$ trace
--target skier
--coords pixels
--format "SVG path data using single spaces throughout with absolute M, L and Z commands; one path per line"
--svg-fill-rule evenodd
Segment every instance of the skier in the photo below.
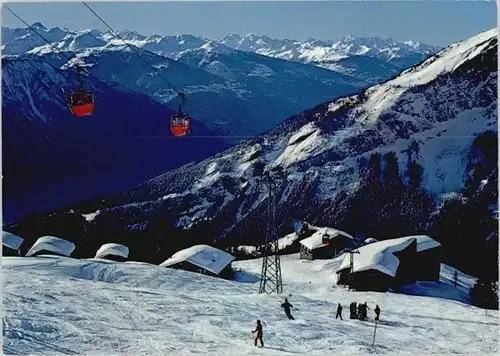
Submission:
M 360 320 L 364 320 L 365 311 L 364 308 L 364 304 L 361 304 L 361 302 L 358 306 L 358 317 Z
M 379 321 L 380 313 L 381 310 L 380 309 L 378 305 L 379 304 L 377 304 L 374 310 L 375 314 L 376 314 L 375 321 Z
M 339 316 L 341 320 L 343 320 L 342 315 L 342 307 L 340 303 L 338 303 L 337 311 L 336 316 L 336 320 Z
M 290 320 L 294 320 L 294 318 L 291 314 L 291 312 L 290 308 L 293 308 L 293 306 L 289 303 L 287 298 L 285 298 L 285 303 L 282 304 L 281 307 L 284 308 L 286 315 Z
M 355 319 L 356 317 L 356 307 L 354 302 L 351 302 L 350 307 L 350 319 Z
M 367 303 L 366 301 L 363 305 L 363 316 L 362 316 L 364 320 L 368 319 L 367 314 L 367 310 L 370 309 L 367 304 Z
M 262 338 L 263 334 L 262 329 L 262 325 L 260 320 L 257 320 L 257 322 L 256 329 L 251 333 L 256 333 L 255 339 L 254 341 L 254 345 L 257 346 L 257 341 L 259 340 L 261 344 L 261 347 L 264 347 L 263 339 Z

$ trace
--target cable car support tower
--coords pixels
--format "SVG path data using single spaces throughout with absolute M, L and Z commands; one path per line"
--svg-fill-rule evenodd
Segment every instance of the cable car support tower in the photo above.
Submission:
M 276 171 L 276 174 L 266 174 L 262 181 L 268 186 L 268 222 L 266 231 L 264 245 L 264 253 L 261 274 L 261 279 L 260 283 L 259 294 L 265 293 L 270 294 L 274 293 L 281 294 L 283 290 L 281 270 L 279 251 L 276 212 L 276 191 L 284 176 L 282 171 Z

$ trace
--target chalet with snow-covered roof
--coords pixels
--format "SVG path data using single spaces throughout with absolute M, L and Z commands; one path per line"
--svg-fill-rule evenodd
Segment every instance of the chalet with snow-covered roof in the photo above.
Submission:
M 197 245 L 177 252 L 164 262 L 160 264 L 160 266 L 178 269 L 182 269 L 188 271 L 215 276 L 227 279 L 232 279 L 232 269 L 231 264 L 235 257 L 229 253 L 207 245 Z
M 312 260 L 317 259 L 330 259 L 340 254 L 344 250 L 352 248 L 354 240 L 352 236 L 342 231 L 331 228 L 318 228 L 316 232 L 311 236 L 300 241 L 300 258 Z
M 103 259 L 120 262 L 124 262 L 128 259 L 129 253 L 129 248 L 125 245 L 114 243 L 108 243 L 101 246 L 98 250 L 95 256 L 96 259 Z
M 19 256 L 21 255 L 20 248 L 24 240 L 24 239 L 16 235 L 9 232 L 3 231 L 2 236 L 2 256 Z
M 30 257 L 42 255 L 53 255 L 69 257 L 75 248 L 75 244 L 71 242 L 64 239 L 52 236 L 43 236 L 38 239 L 29 250 L 26 254 L 26 257 Z
M 410 236 L 369 243 L 356 249 L 352 255 L 352 275 L 351 271 L 351 256 L 347 252 L 337 270 L 338 279 L 337 284 L 349 285 L 356 290 L 385 291 L 399 286 L 411 284 L 417 281 L 430 281 L 439 282 L 441 258 L 441 247 L 440 243 L 425 235 Z

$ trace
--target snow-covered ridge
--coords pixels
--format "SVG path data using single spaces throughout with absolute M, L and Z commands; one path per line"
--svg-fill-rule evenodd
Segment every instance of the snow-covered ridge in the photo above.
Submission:
M 404 93 L 415 87 L 425 85 L 441 76 L 451 73 L 466 62 L 485 52 L 489 49 L 497 46 L 496 37 L 499 30 L 493 29 L 473 37 L 466 41 L 454 44 L 440 52 L 414 68 L 408 69 L 392 80 L 380 85 L 377 85 L 367 90 L 365 94 L 368 99 L 363 102 L 356 110 L 359 115 L 356 119 L 359 122 L 365 122 L 374 123 L 384 112 L 398 101 Z M 337 111 L 337 109 L 331 111 Z
M 471 60 L 491 48 L 498 44 L 494 41 L 498 35 L 498 29 L 495 28 L 477 35 L 465 41 L 454 44 L 438 53 L 434 56 L 414 68 L 404 71 L 400 76 L 390 83 L 395 86 L 413 86 L 426 84 L 440 75 L 451 73 L 467 61 Z

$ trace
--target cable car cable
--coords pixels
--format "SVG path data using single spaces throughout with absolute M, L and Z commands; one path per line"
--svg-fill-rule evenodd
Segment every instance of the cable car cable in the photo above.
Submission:
M 170 127 L 172 134 L 177 137 L 181 136 L 185 136 L 190 134 L 190 120 L 189 116 L 183 113 L 183 108 L 185 104 L 186 99 L 184 93 L 180 92 L 160 73 L 158 69 L 154 67 L 145 59 L 141 55 L 136 49 L 135 47 L 131 45 L 127 42 L 100 16 L 89 6 L 86 2 L 82 1 L 82 4 L 98 19 L 109 29 L 114 36 L 118 38 L 135 54 L 148 66 L 152 69 L 154 73 L 158 75 L 163 81 L 175 91 L 181 100 L 181 102 L 178 107 L 178 113 L 171 116 L 170 121 L 171 124 Z
M 82 0 L 82 4 L 88 8 L 112 33 L 116 37 L 118 38 L 132 51 L 147 65 L 163 80 L 180 96 L 184 103 L 184 97 L 183 93 L 179 92 L 165 77 L 160 74 L 158 70 L 154 67 L 138 53 L 134 47 L 127 42 L 119 35 L 115 31 L 105 20 L 101 17 L 86 3 Z
M 59 49 L 55 47 L 53 43 L 51 42 L 38 31 L 30 25 L 16 13 L 12 10 L 6 5 L 4 5 L 5 8 L 24 24 L 46 42 L 52 49 L 56 53 L 56 57 L 62 58 L 67 60 L 65 64 L 68 64 L 68 69 L 71 68 L 68 63 L 79 53 L 77 52 L 70 55 L 64 55 Z M 81 87 L 82 85 L 80 76 L 82 71 L 83 71 L 81 66 L 77 63 L 74 69 L 77 74 L 77 78 Z M 98 78 L 92 76 L 87 74 L 86 76 L 103 81 Z M 62 68 L 57 68 L 60 70 Z
M 65 93 L 64 94 L 68 107 L 71 113 L 76 116 L 87 116 L 92 114 L 94 110 L 94 98 L 93 94 L 84 90 L 84 87 L 80 72 L 83 71 L 80 65 L 76 62 L 76 73 L 78 84 L 78 88 L 69 95 Z M 34 28 L 7 6 L 5 4 L 5 8 L 30 29 L 46 42 L 47 42 L 52 49 L 56 53 L 56 57 L 61 58 L 68 58 L 67 63 L 76 55 L 76 52 L 69 57 L 63 56 L 53 44 L 38 31 Z
M 65 54 L 50 41 L 14 11 L 5 5 L 6 9 L 11 13 L 29 29 L 47 43 L 58 58 L 62 59 L 66 61 L 61 67 L 67 66 L 67 69 L 71 68 L 69 62 L 79 53 L 76 51 L 71 54 Z M 184 116 L 184 120 L 189 120 L 189 117 L 182 113 L 182 108 L 185 104 L 185 97 L 184 93 L 180 93 L 170 82 L 159 73 L 139 54 L 122 38 L 115 33 L 116 32 L 85 3 L 83 4 L 90 9 L 95 15 L 109 27 L 115 36 L 119 38 L 142 60 L 171 87 L 178 95 L 181 99 L 181 103 L 179 106 L 179 111 L 178 115 Z M 130 92 L 139 93 L 139 92 L 126 87 L 118 83 L 105 81 L 100 78 L 95 77 L 86 72 L 87 77 L 95 79 L 108 85 L 115 86 L 115 85 L 123 88 Z M 81 73 L 83 70 L 82 66 L 76 63 L 76 72 L 78 84 L 79 84 L 78 89 L 79 93 L 83 90 L 83 84 L 81 78 Z M 65 94 L 67 102 L 77 93 L 73 93 L 72 95 L 68 96 Z M 49 62 L 47 64 L 58 70 L 63 70 L 62 68 L 58 68 L 54 66 Z M 72 31 L 66 31 L 70 34 L 75 35 L 80 35 Z M 74 107 L 70 105 L 70 111 L 74 114 Z M 93 95 L 90 101 L 93 105 L 94 102 Z M 92 33 L 89 33 L 90 36 L 97 39 Z M 78 99 L 82 100 L 82 94 Z M 187 128 L 182 128 L 183 132 Z
M 54 49 L 54 48 L 53 44 L 49 41 L 36 30 L 30 25 L 25 21 L 18 15 L 5 4 L 3 6 L 17 18 L 30 29 L 37 34 L 45 41 Z
M 4 7 L 31 30 L 35 33 L 41 38 L 53 49 L 56 54 L 56 56 L 61 56 L 67 58 L 67 62 L 68 62 L 78 53 L 76 52 L 71 55 L 64 55 L 60 52 L 58 48 L 56 48 L 52 42 L 51 42 L 38 31 L 30 25 L 12 10 L 6 5 L 4 3 Z
M 263 136 L 227 136 L 215 135 L 211 136 L 207 135 L 203 136 L 193 136 L 189 135 L 191 136 L 186 136 L 185 139 L 214 139 L 216 138 L 221 139 L 225 138 L 226 139 L 244 139 L 248 140 L 253 139 L 258 139 L 262 137 Z M 176 137 L 168 136 L 138 136 L 135 138 L 140 139 L 177 139 Z
M 89 5 L 82 1 L 82 4 L 88 8 L 105 26 L 109 28 L 113 35 L 118 38 L 128 47 L 147 65 L 164 81 L 178 94 L 182 101 L 182 107 L 185 102 L 185 95 L 177 90 L 164 76 L 137 52 L 135 48 L 125 41 L 122 37 L 117 34 L 111 26 L 90 7 Z M 41 38 L 60 56 L 67 58 L 67 63 L 78 53 L 76 52 L 69 56 L 63 56 L 61 52 L 56 48 L 52 42 L 51 42 L 38 31 L 35 29 L 6 5 L 3 6 L 30 29 L 34 32 Z M 90 36 L 95 38 L 91 33 Z
M 52 48 L 58 57 L 62 57 L 68 60 L 65 62 L 69 62 L 74 56 L 79 53 L 75 51 L 72 55 L 64 55 L 59 49 L 55 47 L 53 43 L 51 42 L 39 32 L 30 25 L 17 14 L 6 5 L 4 3 L 4 7 L 10 12 L 24 24 L 41 38 Z M 117 86 L 128 91 L 132 93 L 143 94 L 143 93 L 129 88 L 117 82 L 111 81 L 106 81 L 101 78 L 95 77 L 85 70 L 85 75 L 90 78 L 92 78 L 111 86 Z M 55 69 L 60 70 L 64 70 L 53 65 L 49 62 L 45 63 L 49 65 Z M 75 36 L 80 34 L 70 31 L 65 31 Z M 98 38 L 89 33 L 89 35 L 97 40 Z M 68 66 L 68 70 L 70 69 L 77 70 Z M 35 59 L 31 61 L 36 61 Z M 65 63 L 65 65 L 69 63 Z
M 4 7 L 29 29 L 41 38 L 51 47 L 57 58 L 63 59 L 67 62 L 62 65 L 62 67 L 67 65 L 67 69 L 62 69 L 61 67 L 57 67 L 51 64 L 50 61 L 45 61 L 46 64 L 50 66 L 56 70 L 68 71 L 69 70 L 77 70 L 77 75 L 81 75 L 78 72 L 78 68 L 83 69 L 80 65 L 76 69 L 69 66 L 69 62 L 79 53 L 75 51 L 75 52 L 71 54 L 66 54 L 59 49 L 60 48 L 55 47 L 54 43 L 50 41 L 39 32 L 14 11 L 5 4 L 4 3 Z M 104 80 L 101 78 L 95 77 L 85 70 L 85 76 L 96 80 L 112 87 L 118 87 L 129 92 L 144 95 L 140 92 L 127 87 L 117 82 Z M 66 32 L 72 35 L 80 35 L 72 31 L 66 30 Z M 88 34 L 95 39 L 99 39 L 90 33 Z M 27 60 L 36 62 L 36 60 L 32 59 Z
M 112 33 L 124 43 L 144 62 L 163 80 L 178 94 L 182 101 L 180 108 L 185 104 L 185 94 L 179 91 L 164 77 L 159 73 L 157 69 L 152 66 L 136 51 L 134 47 L 130 45 L 111 28 L 90 6 L 84 2 L 82 2 L 94 15 L 110 29 Z M 79 53 L 75 51 L 72 55 L 65 55 L 51 42 L 38 31 L 29 24 L 15 12 L 6 5 L 4 5 L 6 9 L 16 17 L 20 21 L 41 38 L 53 49 L 56 56 L 65 58 L 68 62 Z M 216 138 L 251 139 L 258 138 L 258 136 L 239 136 L 190 136 L 188 137 L 194 139 L 196 138 L 201 139 Z M 141 93 L 124 86 L 119 83 L 105 81 L 100 78 L 91 75 L 90 73 L 86 72 L 87 77 L 95 79 L 108 85 L 115 85 L 127 90 L 128 91 L 134 93 Z M 170 136 L 139 136 L 140 139 L 170 138 Z M 67 32 L 73 35 L 77 35 L 79 34 L 68 30 Z M 61 70 L 61 68 L 55 67 L 49 63 L 46 63 L 56 69 Z M 90 36 L 97 39 L 95 36 L 89 33 Z M 78 68 L 76 68 L 77 74 L 80 74 Z M 77 65 L 81 71 L 81 66 Z M 147 52 L 151 51 L 143 50 Z

